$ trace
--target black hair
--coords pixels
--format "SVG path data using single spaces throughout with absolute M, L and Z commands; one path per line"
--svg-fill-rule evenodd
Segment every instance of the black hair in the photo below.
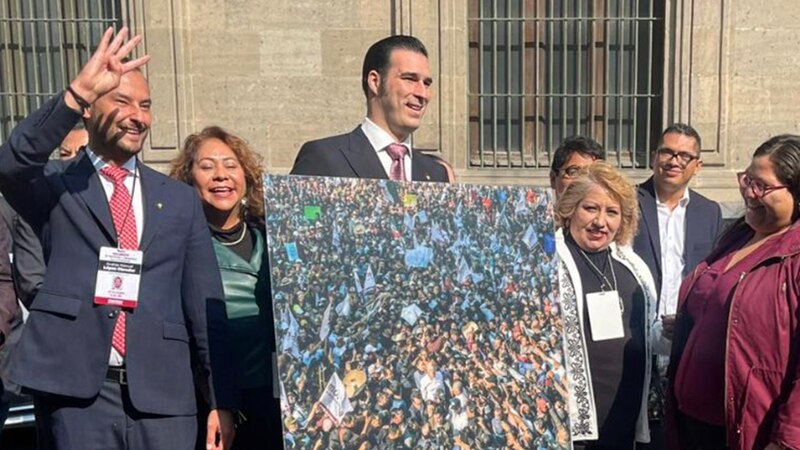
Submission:
M 789 134 L 782 134 L 771 138 L 759 146 L 753 154 L 753 158 L 763 156 L 767 156 L 773 165 L 775 174 L 778 180 L 787 187 L 795 202 L 795 208 L 793 214 L 793 219 L 796 219 L 800 212 L 796 203 L 800 200 L 800 136 Z
M 671 133 L 675 133 L 692 138 L 696 141 L 697 145 L 698 152 L 700 151 L 702 142 L 699 133 L 691 126 L 687 124 L 681 123 L 675 123 L 670 125 L 663 131 L 659 140 L 659 147 L 663 144 L 664 136 Z
M 792 215 L 792 222 L 800 216 L 800 209 L 797 204 L 800 199 L 800 135 L 783 134 L 772 137 L 760 145 L 753 154 L 752 158 L 767 156 L 773 165 L 776 177 L 787 189 L 794 199 L 794 209 Z M 726 228 L 722 235 L 717 239 L 714 250 L 706 257 L 705 261 L 713 261 L 719 258 L 725 247 L 719 244 L 728 242 L 730 238 L 740 232 L 746 225 L 745 217 L 743 216 Z
M 579 153 L 583 155 L 591 157 L 596 160 L 605 160 L 605 153 L 602 146 L 598 142 L 591 138 L 579 135 L 575 135 L 566 138 L 556 150 L 551 161 L 551 173 L 556 174 L 568 160 L 573 153 Z
M 390 60 L 392 51 L 399 49 L 407 50 L 421 54 L 428 58 L 428 53 L 423 43 L 413 36 L 401 35 L 394 35 L 380 40 L 373 44 L 368 50 L 365 56 L 362 71 L 362 88 L 366 97 L 369 98 L 368 74 L 375 69 L 383 78 L 390 64 Z

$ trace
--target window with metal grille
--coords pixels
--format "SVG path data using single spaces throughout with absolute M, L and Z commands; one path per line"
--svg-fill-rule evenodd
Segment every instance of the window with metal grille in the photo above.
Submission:
M 640 168 L 649 167 L 649 152 L 658 137 L 662 123 L 664 3 L 654 0 L 469 0 L 469 167 L 516 168 L 549 168 L 551 155 L 565 137 L 577 134 L 593 137 L 605 147 L 608 160 L 621 167 Z
M 1 0 L 0 5 L 0 142 L 5 141 L 13 127 L 23 118 L 56 93 L 63 90 L 87 60 L 107 26 L 119 27 L 122 23 L 121 0 Z

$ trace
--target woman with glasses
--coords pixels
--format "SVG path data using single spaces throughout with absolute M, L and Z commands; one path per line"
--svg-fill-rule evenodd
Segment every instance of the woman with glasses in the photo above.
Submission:
M 681 288 L 669 371 L 668 414 L 668 439 L 672 448 L 701 449 L 759 449 L 800 448 L 800 330 L 797 325 L 800 320 L 800 226 L 796 220 L 800 214 L 800 136 L 780 135 L 769 140 L 756 149 L 749 167 L 738 175 L 739 186 L 746 208 L 745 215 L 722 236 L 716 248 L 684 281 Z

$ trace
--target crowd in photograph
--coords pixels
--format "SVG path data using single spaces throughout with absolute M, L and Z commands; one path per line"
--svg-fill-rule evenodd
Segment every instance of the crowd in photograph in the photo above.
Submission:
M 554 293 L 555 270 L 553 232 L 546 191 L 527 188 L 489 188 L 477 186 L 436 184 L 397 184 L 380 181 L 269 177 L 265 184 L 273 298 L 276 314 L 286 448 L 311 449 L 556 448 L 569 446 L 569 437 L 559 308 Z M 334 372 L 342 379 L 349 398 L 343 415 L 330 414 L 331 405 L 319 401 Z

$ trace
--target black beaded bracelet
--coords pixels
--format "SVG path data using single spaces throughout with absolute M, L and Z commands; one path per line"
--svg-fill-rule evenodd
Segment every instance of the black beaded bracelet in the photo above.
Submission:
M 90 103 L 84 99 L 84 98 L 77 94 L 75 90 L 71 86 L 67 86 L 66 90 L 72 95 L 74 99 L 81 109 L 81 113 L 85 112 L 90 106 Z

